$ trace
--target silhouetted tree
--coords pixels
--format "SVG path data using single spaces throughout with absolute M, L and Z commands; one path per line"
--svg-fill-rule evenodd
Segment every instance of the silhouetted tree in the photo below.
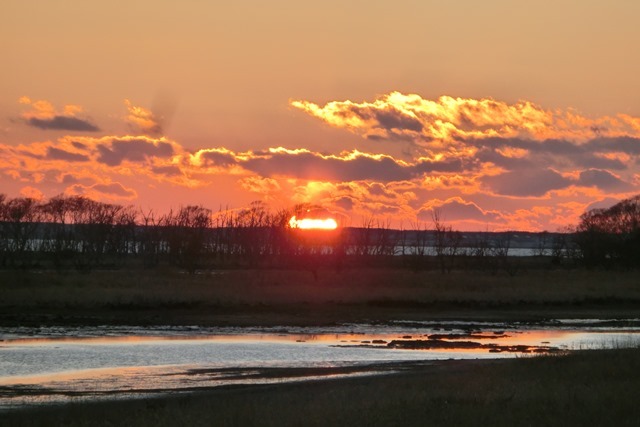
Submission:
M 211 210 L 203 207 L 190 205 L 182 207 L 176 212 L 172 210 L 163 218 L 162 223 L 165 233 L 165 239 L 167 243 L 169 255 L 175 264 L 186 269 L 192 273 L 201 265 L 205 251 L 207 236 L 207 232 L 211 226 L 212 216 Z
M 441 218 L 441 214 L 439 210 L 434 210 L 432 214 L 432 219 L 434 227 L 434 248 L 436 259 L 437 259 L 442 273 L 450 272 L 460 251 L 462 239 L 462 236 L 460 232 L 455 230 L 450 226 L 445 225 Z
M 607 209 L 594 209 L 584 213 L 577 228 L 576 241 L 580 249 L 584 263 L 589 267 L 602 266 L 608 268 L 618 265 L 628 268 L 640 266 L 640 195 L 624 200 Z
M 38 231 L 40 227 L 41 211 L 39 203 L 35 199 L 27 198 L 16 198 L 7 200 L 4 196 L 0 202 L 0 240 L 3 240 L 2 247 L 4 254 L 2 261 L 3 265 L 7 264 L 12 266 L 25 268 L 31 266 L 35 261 L 35 253 L 40 250 L 39 244 L 42 240 L 38 238 Z

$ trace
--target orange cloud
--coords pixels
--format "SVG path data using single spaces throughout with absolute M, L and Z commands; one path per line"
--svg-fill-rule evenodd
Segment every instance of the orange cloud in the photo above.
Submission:
M 20 196 L 37 200 L 41 200 L 44 198 L 44 194 L 39 189 L 29 186 L 25 187 L 23 187 L 20 191 Z
M 399 92 L 391 92 L 370 102 L 332 101 L 322 106 L 306 100 L 290 101 L 291 105 L 333 126 L 345 129 L 368 138 L 391 138 L 408 139 L 425 144 L 434 141 L 455 141 L 461 139 L 507 138 L 522 138 L 538 140 L 563 139 L 574 141 L 583 141 L 596 137 L 640 136 L 640 118 L 622 114 L 595 118 L 587 118 L 572 110 L 547 110 L 529 101 L 522 101 L 512 104 L 487 98 L 479 100 L 442 96 L 435 100 L 425 99 L 416 94 L 403 94 Z
M 253 176 L 240 179 L 239 183 L 243 189 L 263 196 L 267 199 L 271 199 L 282 191 L 282 187 L 277 180 L 270 178 L 265 178 Z
M 146 189 L 169 185 L 187 190 L 210 187 L 223 176 L 236 177 L 236 190 L 283 207 L 298 203 L 319 203 L 355 220 L 375 215 L 403 224 L 428 217 L 430 210 L 437 208 L 447 211 L 447 220 L 465 229 L 524 227 L 532 229 L 556 226 L 562 221 L 558 212 L 545 212 L 542 206 L 582 198 L 581 206 L 602 198 L 605 192 L 614 190 L 618 194 L 633 192 L 638 184 L 627 176 L 596 168 L 558 170 L 547 168 L 511 169 L 467 158 L 453 159 L 435 155 L 402 160 L 380 153 L 369 153 L 353 150 L 335 154 L 319 153 L 306 149 L 290 149 L 282 147 L 240 152 L 221 147 L 190 151 L 171 139 L 145 136 L 105 136 L 100 138 L 84 137 L 64 137 L 57 140 L 14 146 L 0 145 L 0 172 L 11 179 L 39 190 L 49 188 L 49 196 L 61 193 L 81 194 L 98 199 L 136 201 Z M 612 142 L 612 153 L 626 153 L 625 161 L 636 161 L 634 149 Z M 524 154 L 516 147 L 510 152 L 504 147 L 517 159 Z M 563 212 L 567 217 L 576 218 L 583 212 Z M 505 204 L 505 196 L 514 201 L 513 209 Z M 485 199 L 479 201 L 469 200 L 483 194 Z M 503 206 L 499 214 L 493 206 Z M 517 209 L 518 203 L 529 207 Z
M 128 113 L 125 120 L 133 132 L 151 136 L 159 136 L 163 134 L 163 131 L 161 123 L 161 118 L 157 117 L 152 111 L 143 107 L 135 106 L 128 99 L 124 101 Z
M 0 144 L 0 182 L 7 193 L 52 196 L 62 193 L 88 196 L 98 200 L 144 202 L 152 191 L 157 199 L 169 205 L 176 200 L 222 206 L 259 199 L 275 207 L 288 207 L 300 203 L 321 204 L 358 225 L 361 220 L 374 217 L 397 226 L 423 221 L 430 224 L 430 215 L 437 208 L 449 224 L 462 229 L 555 229 L 572 223 L 588 206 L 633 195 L 640 187 L 640 142 L 637 119 L 623 115 L 591 120 L 571 111 L 549 111 L 525 101 L 513 105 L 487 99 L 477 100 L 442 97 L 432 101 L 395 92 L 367 103 L 331 102 L 323 106 L 297 100 L 291 104 L 331 124 L 370 138 L 401 138 L 411 149 L 385 152 L 386 143 L 376 144 L 376 152 L 328 144 L 319 152 L 297 144 L 238 151 L 220 145 L 192 149 L 161 135 L 161 120 L 150 111 L 127 102 L 127 121 L 136 135 L 71 136 L 19 145 Z M 83 109 L 70 104 L 57 110 L 50 102 L 21 99 L 29 109 L 21 118 L 45 120 L 52 127 L 56 117 L 79 117 Z

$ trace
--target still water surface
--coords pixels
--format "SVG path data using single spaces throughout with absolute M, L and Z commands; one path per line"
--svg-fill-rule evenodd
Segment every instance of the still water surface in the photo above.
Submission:
M 330 327 L 267 328 L 141 327 L 18 328 L 0 328 L 0 410 L 35 404 L 51 403 L 82 399 L 116 398 L 195 390 L 224 385 L 297 381 L 321 377 L 364 375 L 388 372 L 403 362 L 429 363 L 433 360 L 512 357 L 533 351 L 589 349 L 640 346 L 640 320 L 614 324 L 592 321 L 556 321 L 549 324 L 532 326 L 519 324 L 451 322 L 444 324 L 436 322 L 398 322 L 382 325 L 353 324 Z M 449 348 L 415 349 L 396 348 L 393 344 L 435 342 Z M 481 348 L 463 348 L 465 343 L 482 344 Z

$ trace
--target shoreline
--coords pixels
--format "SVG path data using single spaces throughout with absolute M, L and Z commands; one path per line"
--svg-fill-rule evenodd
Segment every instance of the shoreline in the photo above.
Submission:
M 248 386 L 225 386 L 207 390 L 145 398 L 95 402 L 80 402 L 6 412 L 2 414 L 5 421 L 14 426 L 63 425 L 74 426 L 97 425 L 188 425 L 192 426 L 209 425 L 232 426 L 273 425 L 477 425 L 479 420 L 488 425 L 622 425 L 636 425 L 640 415 L 635 393 L 640 385 L 640 350 L 636 349 L 577 351 L 564 356 L 540 356 L 515 359 L 452 361 L 433 362 L 392 374 Z

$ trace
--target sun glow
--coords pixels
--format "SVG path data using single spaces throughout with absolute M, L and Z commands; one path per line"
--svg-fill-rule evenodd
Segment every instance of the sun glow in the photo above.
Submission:
M 307 218 L 299 219 L 294 216 L 289 220 L 289 225 L 291 228 L 304 229 L 313 229 L 332 230 L 337 228 L 337 222 L 332 218 L 321 219 Z

